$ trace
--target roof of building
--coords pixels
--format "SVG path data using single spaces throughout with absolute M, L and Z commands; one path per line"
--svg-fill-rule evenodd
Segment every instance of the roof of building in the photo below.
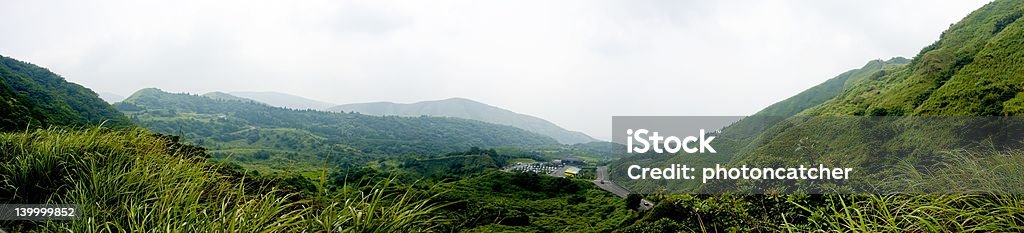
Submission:
M 569 167 L 564 171 L 567 173 L 577 174 L 582 169 L 575 167 Z

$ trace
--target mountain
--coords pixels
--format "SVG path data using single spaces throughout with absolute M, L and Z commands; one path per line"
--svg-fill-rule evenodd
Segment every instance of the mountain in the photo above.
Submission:
M 1015 116 L 1024 113 L 1024 41 L 1024 22 L 1019 20 L 1024 12 L 1024 1 L 994 1 L 973 12 L 943 32 L 938 41 L 924 48 L 908 64 L 875 72 L 866 78 L 858 79 L 833 98 L 809 108 L 786 120 L 787 124 L 769 129 L 759 136 L 762 140 L 743 149 L 734 160 L 746 162 L 772 160 L 759 155 L 792 153 L 793 147 L 800 144 L 800 140 L 813 137 L 819 147 L 830 148 L 830 152 L 817 155 L 820 159 L 851 162 L 862 161 L 891 161 L 908 158 L 926 160 L 940 157 L 932 152 L 955 148 L 960 143 L 971 142 L 970 133 L 959 131 L 957 126 L 979 118 L 959 118 L 957 124 L 943 124 L 922 116 Z M 865 125 L 862 121 L 817 116 L 889 116 L 880 122 L 875 117 L 873 124 Z M 916 130 L 890 131 L 896 128 L 912 128 Z M 900 124 L 895 124 L 900 118 L 907 119 Z M 928 144 L 914 143 L 926 139 Z M 873 147 L 864 147 L 859 145 L 878 145 Z
M 350 160 L 356 157 L 365 158 L 386 155 L 403 155 L 408 154 L 433 155 L 465 150 L 472 147 L 491 148 L 501 146 L 537 146 L 558 144 L 554 139 L 513 127 L 457 118 L 376 116 L 308 110 L 296 110 L 269 106 L 263 103 L 214 99 L 209 97 L 186 94 L 174 94 L 150 88 L 141 90 L 116 105 L 141 126 L 160 133 L 181 134 L 193 142 L 209 148 L 215 154 L 220 152 L 266 158 L 287 157 L 293 160 L 316 161 L 329 157 L 338 160 Z
M 892 119 L 916 117 L 914 122 L 922 122 L 920 116 L 1014 116 L 1024 113 L 1024 41 L 1024 22 L 1019 20 L 1024 12 L 1024 1 L 995 1 L 973 12 L 943 32 L 938 41 L 923 48 L 912 60 L 892 59 L 885 62 L 871 61 L 863 68 L 846 73 L 784 101 L 772 105 L 755 115 L 777 115 L 788 124 L 766 127 L 758 136 L 760 140 L 739 151 L 735 161 L 744 160 L 748 161 L 761 159 L 758 155 L 791 153 L 801 139 L 811 137 L 807 132 L 817 132 L 813 137 L 832 151 L 824 156 L 843 161 L 859 160 L 878 161 L 878 156 L 900 154 L 904 156 L 927 154 L 919 150 L 912 153 L 900 152 L 907 143 L 896 141 L 927 138 L 953 143 L 965 141 L 961 132 L 944 132 L 946 125 L 930 125 L 932 131 L 926 133 L 908 131 L 881 139 L 871 137 L 874 129 L 866 129 L 862 122 L 851 122 L 817 116 L 888 116 Z M 864 134 L 856 139 L 841 138 L 853 134 Z M 858 144 L 883 145 L 869 148 L 854 146 Z M 822 133 L 844 128 L 846 133 Z M 811 94 L 817 90 L 825 90 L 822 95 Z M 840 87 L 839 80 L 849 75 Z M 938 141 L 932 141 L 938 149 Z M 857 141 L 869 139 L 878 141 Z M 740 128 L 734 125 L 729 128 Z
M 127 118 L 98 97 L 96 93 L 80 85 L 70 82 L 44 68 L 8 57 L 0 56 L 0 110 L 0 130 L 11 130 L 24 129 L 28 126 L 35 127 L 62 126 L 77 126 L 99 124 L 105 122 L 109 125 L 122 125 L 129 124 Z
M 126 97 L 116 94 L 108 92 L 99 92 L 98 94 L 101 99 L 110 104 L 112 104 L 124 100 Z
M 301 110 L 308 109 L 322 110 L 337 105 L 335 104 L 329 103 L 311 99 L 289 94 L 277 92 L 232 92 L 228 93 L 222 93 L 238 97 L 249 99 L 264 103 L 272 106 L 289 108 Z
M 208 93 L 202 95 L 202 96 L 218 100 L 240 101 L 243 102 L 257 102 L 261 103 L 261 102 L 254 100 L 246 98 L 244 98 L 232 95 L 227 93 L 221 92 L 210 92 Z
M 550 122 L 540 118 L 528 115 L 516 113 L 511 111 L 464 98 L 451 98 L 442 100 L 417 102 L 409 104 L 404 104 L 388 102 L 361 103 L 341 105 L 329 108 L 326 110 L 340 112 L 357 112 L 365 114 L 383 116 L 437 116 L 452 117 L 476 120 L 497 124 L 514 126 L 523 129 L 551 137 L 564 144 L 571 144 L 591 142 L 597 140 L 580 132 L 566 130 Z
M 1024 95 L 1019 95 L 1024 89 L 1024 24 L 1020 22 L 1023 4 L 1019 1 L 997 1 L 988 4 L 947 29 L 936 42 L 922 49 L 909 65 L 904 68 L 881 74 L 846 91 L 832 101 L 808 113 L 816 115 L 1010 115 L 1024 113 Z
M 623 173 L 630 164 L 639 164 L 643 167 L 664 167 L 672 163 L 688 164 L 692 167 L 713 167 L 720 162 L 723 167 L 792 167 L 809 164 L 857 168 L 855 176 L 844 182 L 813 181 L 777 182 L 767 179 L 730 182 L 709 182 L 694 191 L 718 193 L 723 190 L 770 193 L 767 197 L 743 196 L 740 201 L 731 195 L 672 195 L 663 199 L 630 228 L 650 229 L 652 225 L 679 226 L 716 231 L 754 228 L 773 221 L 785 227 L 768 231 L 945 231 L 986 228 L 996 229 L 1017 227 L 1008 215 L 1017 215 L 1019 210 L 1000 217 L 992 210 L 1017 205 L 1013 192 L 1004 192 L 1001 188 L 1017 187 L 1021 179 L 1000 179 L 1004 177 L 1020 178 L 1020 169 L 999 169 L 1022 167 L 1020 135 L 1018 116 L 1024 113 L 1024 19 L 1024 1 L 1002 1 L 996 0 L 976 10 L 943 32 L 938 41 L 925 47 L 910 61 L 889 60 L 892 64 L 872 64 L 843 74 L 767 108 L 722 130 L 717 143 L 729 143 L 737 134 L 741 138 L 712 156 L 665 155 L 660 157 L 642 155 L 614 162 L 611 170 Z M 643 181 L 623 184 L 634 191 L 641 189 L 662 193 L 676 182 Z M 812 193 L 823 189 L 830 190 L 818 200 L 792 198 L 776 202 L 777 193 Z M 748 219 L 735 222 L 671 217 L 680 215 L 729 216 L 721 219 Z M 799 212 L 816 212 L 803 223 L 793 223 Z M 878 220 L 880 216 L 892 213 L 914 220 Z M 941 217 L 918 211 L 922 209 L 954 214 Z M 694 165 L 706 157 L 724 157 L 717 161 Z M 759 206 L 765 207 L 728 209 L 708 206 Z M 991 134 L 1007 127 L 1014 131 L 1007 135 Z M 956 199 L 955 205 L 943 205 L 945 198 Z M 981 221 L 958 221 L 969 218 L 989 218 Z M 659 158 L 657 162 L 645 163 L 644 159 Z
M 860 68 L 847 71 L 818 85 L 810 88 L 791 97 L 771 105 L 754 114 L 753 116 L 763 116 L 786 117 L 792 116 L 807 109 L 821 104 L 835 97 L 852 85 L 856 84 L 861 80 L 876 74 L 884 69 L 891 70 L 906 64 L 911 60 L 901 57 L 896 57 L 888 60 L 872 60 Z
M 916 116 L 999 116 L 1024 114 L 1024 66 L 1024 23 L 1019 19 L 1024 11 L 1024 1 L 995 1 L 975 11 L 945 31 L 935 43 L 924 48 L 911 60 L 896 58 L 885 61 L 873 60 L 861 68 L 849 71 L 787 99 L 772 105 L 723 129 L 716 143 L 719 154 L 712 156 L 681 154 L 654 161 L 658 165 L 684 162 L 698 167 L 719 164 L 774 165 L 816 162 L 848 167 L 871 167 L 872 163 L 894 164 L 903 160 L 930 161 L 942 156 L 936 152 L 952 150 L 971 142 L 969 136 L 985 134 L 955 131 L 959 125 L 971 123 L 966 121 L 954 124 Z M 615 162 L 613 169 L 625 169 L 624 165 L 636 163 L 646 157 L 636 156 Z M 886 116 L 890 118 L 858 118 L 849 116 Z

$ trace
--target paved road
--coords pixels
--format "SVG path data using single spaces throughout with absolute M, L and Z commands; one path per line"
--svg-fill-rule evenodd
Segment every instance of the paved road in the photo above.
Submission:
M 629 191 L 614 183 L 610 179 L 608 173 L 608 166 L 601 166 L 596 168 L 596 179 L 592 182 L 597 186 L 622 198 L 626 198 L 629 193 Z M 653 207 L 653 203 L 647 200 L 643 199 L 641 201 L 642 204 L 640 208 L 642 210 L 648 210 Z
M 563 166 L 549 173 L 550 176 L 559 177 L 563 177 L 565 176 L 565 172 L 568 168 L 570 166 Z

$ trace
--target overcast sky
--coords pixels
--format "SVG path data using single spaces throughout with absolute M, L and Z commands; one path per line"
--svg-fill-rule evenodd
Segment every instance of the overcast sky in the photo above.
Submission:
M 278 91 L 334 103 L 381 101 L 406 102 L 463 97 L 550 120 L 558 125 L 604 139 L 610 138 L 611 115 L 747 115 L 873 59 L 885 59 L 896 56 L 913 57 L 920 49 L 936 40 L 941 32 L 988 0 L 925 1 L 879 0 L 857 1 L 370 1 L 42 1 L 0 0 L 0 54 L 42 66 L 95 91 L 127 96 L 140 88 L 155 87 L 174 92 L 204 93 L 212 91 Z

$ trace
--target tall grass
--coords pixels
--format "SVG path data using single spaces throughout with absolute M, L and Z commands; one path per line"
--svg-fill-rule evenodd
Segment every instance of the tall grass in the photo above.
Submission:
M 314 229 L 321 232 L 396 232 L 419 231 L 429 232 L 439 230 L 439 223 L 446 221 L 438 215 L 431 214 L 436 212 L 448 204 L 434 204 L 429 201 L 441 194 L 440 192 L 431 196 L 423 197 L 410 191 L 397 192 L 392 188 L 395 178 L 378 182 L 369 187 L 368 190 L 356 190 L 359 188 L 346 187 L 342 188 L 340 193 L 334 196 L 343 197 L 344 202 L 328 202 L 314 221 Z
M 432 213 L 440 207 L 431 201 L 432 197 L 401 190 L 389 180 L 373 185 L 370 189 L 348 188 L 331 195 L 326 190 L 317 194 L 290 193 L 263 179 L 221 172 L 222 168 L 200 156 L 195 156 L 168 149 L 168 142 L 143 130 L 115 130 L 98 128 L 76 130 L 53 129 L 16 133 L 0 133 L 0 203 L 51 204 L 79 204 L 82 220 L 34 222 L 0 222 L 0 228 L 10 231 L 79 232 L 367 232 L 430 231 L 442 220 Z
M 900 174 L 883 185 L 900 185 L 898 189 L 890 187 L 885 190 L 907 190 L 909 193 L 891 194 L 837 195 L 828 195 L 825 204 L 816 206 L 794 204 L 810 214 L 807 223 L 786 223 L 782 228 L 791 231 L 824 230 L 829 231 L 860 232 L 1024 232 L 1024 198 L 1020 186 L 1024 177 L 1024 151 L 999 151 L 982 149 L 973 152 L 964 150 L 946 153 L 941 163 L 928 167 L 916 167 L 909 164 L 901 164 L 896 167 Z

